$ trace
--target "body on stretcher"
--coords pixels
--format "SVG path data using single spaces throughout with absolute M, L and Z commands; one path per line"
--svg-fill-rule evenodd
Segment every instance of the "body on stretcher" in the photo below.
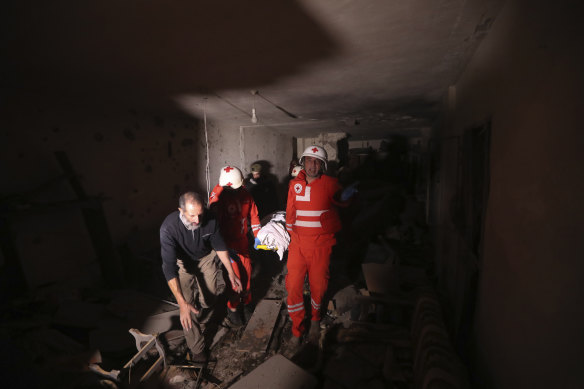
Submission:
M 284 253 L 288 248 L 290 241 L 290 236 L 286 230 L 285 219 L 285 211 L 278 211 L 268 216 L 270 217 L 269 222 L 262 226 L 256 237 L 261 241 L 257 246 L 258 249 L 272 251 L 277 253 L 280 260 L 283 260 Z

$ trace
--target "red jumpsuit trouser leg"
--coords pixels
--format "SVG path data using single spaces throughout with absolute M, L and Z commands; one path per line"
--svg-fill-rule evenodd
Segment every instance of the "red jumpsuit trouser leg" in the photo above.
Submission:
M 304 322 L 305 314 L 303 295 L 304 282 L 306 274 L 308 274 L 311 298 L 311 320 L 320 320 L 320 311 L 322 299 L 328 287 L 330 256 L 334 242 L 313 247 L 302 244 L 303 239 L 308 243 L 314 243 L 314 236 L 304 238 L 299 237 L 296 243 L 289 246 L 288 261 L 287 260 L 288 272 L 286 279 L 286 287 L 288 294 L 287 301 L 288 311 L 292 321 L 292 332 L 294 336 L 300 337 L 305 330 Z
M 237 254 L 230 250 L 230 259 L 233 270 L 236 276 L 240 279 L 242 286 L 242 290 L 239 294 L 233 290 L 229 295 L 229 299 L 227 304 L 229 309 L 234 310 L 239 306 L 240 302 L 243 302 L 245 306 L 251 302 L 252 298 L 250 289 L 252 268 L 249 252 L 241 253 L 237 253 Z

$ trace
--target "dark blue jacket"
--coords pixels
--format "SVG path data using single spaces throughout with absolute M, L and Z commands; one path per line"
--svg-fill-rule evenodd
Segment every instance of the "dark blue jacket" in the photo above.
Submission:
M 178 271 L 177 258 L 186 263 L 189 261 L 199 262 L 199 259 L 209 254 L 212 250 L 219 251 L 226 251 L 227 247 L 221 235 L 220 235 L 218 222 L 212 214 L 206 210 L 203 216 L 201 227 L 192 231 L 187 229 L 180 219 L 179 215 L 179 211 L 175 211 L 166 217 L 160 229 L 160 237 L 162 264 L 163 273 L 167 281 L 177 277 Z

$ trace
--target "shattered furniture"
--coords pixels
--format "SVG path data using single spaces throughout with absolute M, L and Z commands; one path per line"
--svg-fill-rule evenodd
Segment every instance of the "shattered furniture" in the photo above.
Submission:
M 131 370 L 142 360 L 147 361 L 151 353 L 156 350 L 158 357 L 152 365 L 143 367 L 141 370 L 145 370 L 140 379 L 140 382 L 142 382 L 151 376 L 155 372 L 160 369 L 163 364 L 166 368 L 166 359 L 164 350 L 160 342 L 157 334 L 144 334 L 135 329 L 130 329 L 129 332 L 135 338 L 136 346 L 138 352 L 125 364 L 121 370 L 113 370 L 109 372 L 105 371 L 97 364 L 90 365 L 90 370 L 91 370 L 103 376 L 119 382 L 125 377 L 131 375 Z

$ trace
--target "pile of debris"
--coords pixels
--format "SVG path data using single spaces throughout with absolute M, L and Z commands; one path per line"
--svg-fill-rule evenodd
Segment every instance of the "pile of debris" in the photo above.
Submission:
M 465 368 L 453 350 L 444 326 L 441 309 L 424 261 L 404 261 L 412 253 L 378 236 L 375 242 L 368 243 L 361 266 L 362 277 L 356 283 L 334 274 L 329 289 L 344 283 L 328 299 L 328 309 L 321 322 L 321 335 L 318 344 L 305 343 L 291 354 L 284 347 L 290 336 L 290 323 L 285 303 L 285 265 L 275 273 L 260 271 L 258 277 L 268 274 L 265 289 L 254 295 L 260 298 L 247 325 L 235 329 L 222 320 L 207 334 L 211 359 L 206 365 L 190 362 L 179 319 L 179 312 L 175 303 L 133 291 L 78 291 L 67 296 L 22 299 L 11 303 L 3 309 L 0 333 L 5 357 L 4 370 L 11 373 L 10 381 L 19 380 L 17 387 L 102 388 L 123 388 L 155 385 L 180 389 L 241 388 L 258 387 L 346 389 L 351 388 L 432 388 L 439 384 L 441 388 L 464 388 L 468 386 Z M 256 282 L 255 288 L 262 288 L 262 282 Z

